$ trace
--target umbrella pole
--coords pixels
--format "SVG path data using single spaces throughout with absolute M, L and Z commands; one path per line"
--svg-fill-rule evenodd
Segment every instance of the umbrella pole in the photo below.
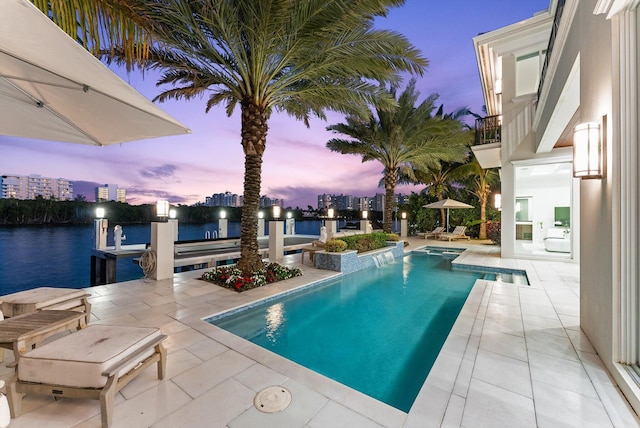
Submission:
M 446 232 L 449 233 L 449 208 L 447 208 L 447 217 Z

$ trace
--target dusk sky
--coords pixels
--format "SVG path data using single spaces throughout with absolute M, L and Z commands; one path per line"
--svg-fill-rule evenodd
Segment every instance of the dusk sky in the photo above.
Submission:
M 74 182 L 74 194 L 84 194 L 90 202 L 94 200 L 95 185 L 114 184 L 127 190 L 127 201 L 131 204 L 152 203 L 159 199 L 167 199 L 173 204 L 192 204 L 204 200 L 206 196 L 227 191 L 243 194 L 244 157 L 241 146 L 239 109 L 228 119 L 222 107 L 216 107 L 206 114 L 204 100 L 195 99 L 191 101 L 170 101 L 158 105 L 192 130 L 192 134 L 137 141 L 101 147 L 0 136 L 0 174 L 39 175 L 65 178 Z M 472 40 L 476 35 L 520 21 L 548 8 L 550 0 L 487 0 L 480 2 L 468 0 L 407 0 L 405 6 L 391 10 L 389 17 L 377 20 L 377 27 L 399 31 L 420 49 L 429 62 L 426 73 L 416 81 L 422 99 L 435 92 L 440 95 L 438 104 L 444 104 L 445 113 L 466 107 L 482 115 L 483 100 Z M 274 114 L 270 117 L 266 151 L 264 155 L 261 194 L 284 199 L 284 206 L 316 207 L 318 194 L 327 193 L 369 196 L 385 192 L 378 185 L 383 167 L 377 162 L 362 163 L 360 156 L 339 154 L 329 151 L 324 144 L 335 135 L 325 130 L 328 125 L 343 122 L 343 116 L 329 111 L 327 121 L 312 119 L 310 129 L 284 114 Z M 124 70 L 113 68 L 115 72 L 150 100 L 161 91 L 155 85 L 157 74 L 148 72 L 142 77 L 138 70 L 127 75 Z M 396 193 L 409 193 L 423 187 L 398 187 Z

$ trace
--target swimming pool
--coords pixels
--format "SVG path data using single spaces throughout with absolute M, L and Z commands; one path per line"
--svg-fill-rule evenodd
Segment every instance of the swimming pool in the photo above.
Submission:
M 307 289 L 228 316 L 210 318 L 209 322 L 250 341 L 401 410 L 408 412 L 431 368 L 476 279 L 481 277 L 480 273 L 451 271 L 449 259 L 424 253 L 407 256 L 402 260 L 374 269 L 352 273 Z

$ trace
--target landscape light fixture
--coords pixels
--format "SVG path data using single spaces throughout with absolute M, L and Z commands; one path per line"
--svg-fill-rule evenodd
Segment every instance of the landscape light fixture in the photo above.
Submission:
M 403 220 L 407 218 L 407 214 L 406 212 L 402 212 L 401 215 L 401 217 Z
M 97 207 L 95 211 L 96 218 L 101 219 L 105 217 L 105 209 L 101 207 Z
M 273 213 L 273 217 L 275 220 L 279 219 L 281 210 L 281 207 L 277 205 L 275 205 L 272 207 Z
M 258 217 L 259 219 L 263 219 L 264 217 L 264 213 L 261 211 L 258 212 Z
M 172 219 L 176 219 L 177 217 L 177 211 L 174 209 L 170 209 L 169 212 L 169 218 Z
M 584 179 L 600 179 L 606 177 L 605 168 L 605 144 L 602 136 L 600 124 L 595 122 L 578 124 L 574 129 L 573 146 L 573 177 Z
M 157 217 L 162 218 L 160 219 L 165 219 L 169 216 L 169 212 L 170 206 L 168 201 L 164 200 L 158 200 L 156 206 L 156 211 Z
M 288 211 L 290 212 L 287 212 L 287 219 L 291 219 L 292 217 L 292 212 Z
M 226 212 L 225 210 L 221 210 L 219 215 L 220 217 L 220 219 L 226 219 Z
M 363 210 L 362 213 L 362 219 L 365 220 L 368 218 L 368 212 L 367 210 Z
M 334 218 L 334 210 L 333 208 L 329 208 L 327 212 L 328 218 Z

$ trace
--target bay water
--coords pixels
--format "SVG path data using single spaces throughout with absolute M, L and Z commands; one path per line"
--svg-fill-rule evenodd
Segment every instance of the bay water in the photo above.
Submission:
M 51 287 L 84 288 L 90 286 L 90 263 L 91 251 L 94 245 L 94 233 L 92 225 L 19 226 L 10 226 L 0 227 L 0 295 L 45 286 Z M 204 239 L 208 232 L 211 237 L 218 228 L 217 222 L 198 224 L 179 224 L 179 240 L 191 240 Z M 124 239 L 123 245 L 150 243 L 151 224 L 126 224 L 122 226 Z M 117 270 L 117 278 L 119 282 L 143 278 L 143 270 L 130 259 L 118 259 Z M 321 220 L 296 221 L 296 234 L 307 235 L 319 235 Z M 240 237 L 240 222 L 228 222 L 228 237 Z M 107 246 L 114 246 L 114 224 L 110 224 L 107 237 Z

